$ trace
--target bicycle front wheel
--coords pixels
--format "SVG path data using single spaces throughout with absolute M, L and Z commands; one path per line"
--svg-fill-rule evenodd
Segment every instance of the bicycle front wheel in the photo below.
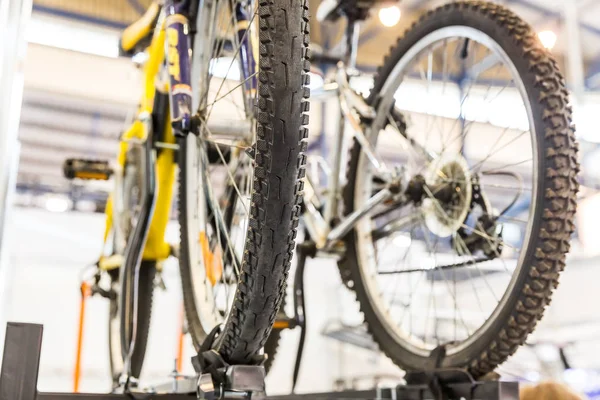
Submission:
M 397 44 L 378 73 L 369 101 L 378 111 L 369 133 L 376 152 L 406 180 L 407 191 L 377 208 L 370 217 L 360 221 L 346 240 L 348 253 L 340 265 L 346 283 L 355 290 L 369 329 L 383 351 L 400 366 L 413 370 L 431 369 L 431 352 L 442 346 L 446 349 L 439 367 L 462 367 L 478 378 L 493 370 L 523 343 L 542 315 L 565 265 L 576 205 L 577 179 L 577 150 L 565 83 L 551 54 L 543 48 L 532 28 L 503 6 L 479 1 L 458 1 L 436 9 L 421 18 Z M 356 143 L 351 153 L 344 202 L 347 212 L 364 207 L 369 198 L 382 187 L 382 178 Z
M 284 294 L 286 278 L 293 252 L 301 201 L 308 119 L 308 29 L 308 1 L 269 0 L 244 2 L 218 2 L 213 11 L 212 30 L 207 37 L 196 37 L 196 55 L 206 63 L 197 69 L 206 73 L 208 83 L 197 94 L 196 102 L 202 122 L 201 135 L 180 139 L 179 164 L 180 177 L 179 200 L 179 217 L 181 228 L 181 244 L 180 265 L 186 314 L 191 335 L 197 348 L 216 326 L 223 327 L 215 346 L 228 363 L 251 364 L 265 344 Z

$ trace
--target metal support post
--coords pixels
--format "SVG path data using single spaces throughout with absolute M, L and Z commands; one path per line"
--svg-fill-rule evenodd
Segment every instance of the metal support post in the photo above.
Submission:
M 584 102 L 585 84 L 584 63 L 582 51 L 582 47 L 578 9 L 578 3 L 574 1 L 565 1 L 564 6 L 565 26 L 567 42 L 566 50 L 567 66 L 567 80 L 568 86 L 572 89 L 576 104 L 580 105 Z
M 8 260 L 9 252 L 9 246 L 7 240 L 11 235 L 7 235 L 7 217 L 10 213 L 12 198 L 16 185 L 16 180 L 19 152 L 19 145 L 17 139 L 23 93 L 24 77 L 23 69 L 26 49 L 25 33 L 27 24 L 31 15 L 32 4 L 31 0 L 0 0 L 0 164 L 0 332 L 0 347 L 4 339 L 4 328 L 6 321 L 6 307 L 12 273 Z

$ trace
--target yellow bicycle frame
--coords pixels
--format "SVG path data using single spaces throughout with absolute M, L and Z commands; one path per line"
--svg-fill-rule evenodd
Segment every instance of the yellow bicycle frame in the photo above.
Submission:
M 118 163 L 123 169 L 130 141 L 144 141 L 152 134 L 140 117 L 153 114 L 154 98 L 157 92 L 168 93 L 168 83 L 164 83 L 158 77 L 165 58 L 165 18 L 161 15 L 154 31 L 148 51 L 148 58 L 144 68 L 144 87 L 137 119 L 127 131 L 122 135 L 119 150 Z M 171 247 L 165 240 L 165 233 L 172 202 L 176 165 L 175 150 L 168 148 L 162 148 L 156 161 L 157 181 L 157 194 L 153 217 L 150 225 L 143 255 L 143 260 L 161 261 L 169 257 L 171 253 Z M 113 225 L 113 194 L 108 199 L 105 212 L 106 216 L 104 238 L 105 245 Z M 100 268 L 106 270 L 120 268 L 122 261 L 122 257 L 101 257 L 99 264 Z M 169 120 L 162 134 L 160 141 L 164 143 L 174 145 L 176 140 Z M 142 25 L 138 29 L 148 29 Z

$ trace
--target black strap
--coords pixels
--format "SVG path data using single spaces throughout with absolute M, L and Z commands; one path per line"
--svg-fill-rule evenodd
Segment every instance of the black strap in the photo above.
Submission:
M 216 340 L 222 329 L 220 324 L 210 332 L 202 344 L 197 355 L 192 358 L 192 363 L 196 372 L 200 374 L 210 374 L 217 386 L 225 382 L 225 374 L 226 370 L 229 365 L 217 351 L 213 349 Z
M 440 345 L 432 350 L 429 357 L 428 367 L 425 371 L 432 371 L 426 373 L 428 380 L 428 385 L 431 392 L 435 400 L 448 400 L 447 394 L 445 394 L 443 386 L 436 371 L 440 368 L 444 359 L 446 355 L 446 345 Z

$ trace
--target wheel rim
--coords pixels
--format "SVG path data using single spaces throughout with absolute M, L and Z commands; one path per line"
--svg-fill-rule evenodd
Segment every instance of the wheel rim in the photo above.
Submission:
M 398 299 L 385 300 L 389 290 L 384 287 L 378 274 L 382 272 L 378 267 L 385 259 L 385 252 L 372 240 L 373 220 L 366 218 L 359 222 L 356 227 L 357 248 L 361 277 L 368 296 L 379 319 L 393 335 L 396 342 L 412 353 L 427 358 L 431 350 L 440 344 L 437 325 L 441 315 L 434 315 L 435 323 L 431 327 L 427 315 L 420 333 L 412 324 L 423 323 L 422 317 L 417 318 L 414 311 L 409 312 L 410 320 L 405 322 L 406 307 L 425 309 L 429 312 L 437 306 L 430 301 L 435 301 L 439 291 L 447 291 L 446 295 L 454 307 L 448 315 L 443 315 L 449 311 L 444 309 L 441 318 L 453 318 L 454 326 L 453 338 L 446 338 L 443 342 L 450 343 L 447 348 L 447 355 L 457 354 L 469 347 L 487 330 L 506 304 L 522 268 L 529 241 L 536 209 L 532 200 L 527 212 L 530 218 L 519 220 L 519 225 L 524 231 L 522 241 L 525 245 L 519 252 L 517 256 L 510 259 L 515 266 L 513 272 L 504 265 L 507 273 L 504 292 L 491 293 L 497 298 L 496 304 L 492 306 L 488 317 L 475 329 L 470 329 L 471 322 L 466 323 L 462 317 L 463 328 L 457 329 L 458 308 L 465 301 L 457 296 L 457 286 L 456 273 L 452 273 L 452 283 L 448 284 L 447 277 L 441 276 L 446 285 L 434 281 L 434 275 L 443 275 L 443 270 L 438 273 L 436 269 L 443 265 L 437 252 L 437 245 L 431 252 L 435 256 L 421 261 L 423 271 L 417 272 L 418 277 L 401 276 L 405 285 L 416 287 L 418 291 L 411 292 L 408 296 L 404 295 L 402 306 L 388 304 Z M 448 63 L 448 43 L 454 43 L 451 39 L 461 40 L 468 39 L 468 46 L 479 46 L 487 48 L 490 53 L 479 61 L 483 65 L 492 55 L 497 62 L 501 62 L 512 78 L 513 86 L 507 91 L 517 93 L 523 101 L 523 105 L 526 113 L 531 151 L 531 185 L 528 186 L 531 199 L 536 199 L 538 183 L 537 170 L 538 158 L 535 125 L 525 86 L 509 56 L 493 39 L 481 31 L 463 26 L 452 26 L 437 30 L 419 40 L 398 62 L 383 85 L 378 111 L 369 136 L 370 141 L 379 152 L 383 146 L 380 138 L 382 126 L 391 125 L 388 112 L 395 101 L 401 103 L 399 92 L 404 91 L 412 85 L 411 72 L 417 68 L 417 78 L 427 82 L 427 95 L 432 90 L 441 90 L 443 99 L 445 86 L 434 85 L 434 73 L 433 60 L 436 56 L 442 59 L 442 81 L 450 75 Z M 374 191 L 373 175 L 365 155 L 361 154 L 358 165 L 354 203 L 355 209 L 360 209 Z M 409 233 L 400 231 L 394 239 L 397 247 L 406 247 L 405 258 L 409 248 L 417 242 L 429 249 L 434 246 L 426 240 L 433 233 L 425 221 L 416 223 L 424 227 L 421 241 L 417 239 L 414 230 Z M 463 108 L 471 90 L 476 85 L 472 83 L 467 94 L 460 93 L 460 106 L 459 115 L 463 116 L 463 124 L 469 121 Z M 407 175 L 410 176 L 410 168 L 418 169 L 418 152 L 413 152 L 414 159 L 408 159 Z M 395 277 L 391 274 L 386 274 L 387 285 L 398 284 L 400 273 Z M 398 323 L 392 314 L 398 311 L 393 308 L 404 308 L 404 313 Z M 439 131 L 444 131 L 444 118 L 434 118 L 434 123 L 441 124 Z M 414 206 L 410 211 L 413 216 L 422 212 L 418 206 Z M 492 101 L 496 101 L 505 89 L 495 88 L 496 96 Z M 427 292 L 431 293 L 427 300 L 417 300 L 415 295 L 426 296 Z M 462 238 L 455 232 L 452 238 L 459 244 Z M 463 142 L 470 132 L 462 127 Z M 418 110 L 415 114 L 416 125 L 424 125 L 419 120 Z M 466 330 L 466 338 L 460 339 L 459 331 Z M 463 243 L 456 245 L 466 253 L 467 247 Z M 473 185 L 478 190 L 487 185 L 482 181 L 480 185 Z M 436 149 L 442 156 L 448 149 Z M 479 268 L 472 272 L 475 276 L 482 273 Z M 436 336 L 437 342 L 429 341 L 430 336 Z M 426 118 L 428 124 L 431 116 L 426 114 L 421 120 Z M 470 160 L 470 170 L 477 165 Z M 509 226 L 504 216 L 502 226 Z M 434 271 L 428 279 L 426 270 Z M 476 281 L 470 275 L 465 281 Z M 440 137 L 440 143 L 445 142 L 443 133 Z M 481 172 L 481 168 L 490 158 L 480 165 L 478 171 Z M 503 260 L 504 253 L 500 252 L 499 260 Z M 420 145 L 426 147 L 422 137 Z M 470 128 L 480 123 L 472 122 Z M 403 260 L 403 264 L 410 264 L 410 261 Z M 422 283 L 431 280 L 427 286 Z M 485 280 L 485 275 L 481 275 L 481 280 Z M 463 286 L 469 283 L 459 282 Z M 483 281 L 477 285 L 486 285 Z M 478 287 L 473 287 L 475 294 Z M 470 50 L 471 55 L 477 51 Z M 450 134 L 455 130 L 452 126 Z M 409 126 L 407 133 L 411 134 Z M 482 307 L 481 300 L 478 307 Z M 429 304 L 422 303 L 428 300 Z
M 256 11 L 247 6 L 224 2 L 218 2 L 213 33 L 218 33 L 220 40 L 211 44 L 211 61 L 208 73 L 209 91 L 200 98 L 198 112 L 204 121 L 199 138 L 190 134 L 186 143 L 186 198 L 189 216 L 187 220 L 188 256 L 195 306 L 202 328 L 206 334 L 225 321 L 234 299 L 238 277 L 241 273 L 245 240 L 248 225 L 250 204 L 254 174 L 251 155 L 256 141 L 256 119 L 254 113 L 256 93 L 248 91 L 248 84 L 257 78 L 256 71 L 245 80 L 240 70 L 236 72 L 237 58 L 243 51 L 242 43 L 255 33 Z M 223 124 L 246 122 L 249 131 L 244 137 L 228 138 L 212 131 L 210 127 L 213 122 L 218 126 Z M 243 8 L 250 17 L 249 23 L 250 29 L 245 36 L 237 36 L 236 28 L 238 20 L 235 14 L 223 17 L 230 6 Z M 227 112 L 223 113 L 222 104 L 228 104 Z M 232 42 L 232 49 L 227 49 L 226 41 Z

